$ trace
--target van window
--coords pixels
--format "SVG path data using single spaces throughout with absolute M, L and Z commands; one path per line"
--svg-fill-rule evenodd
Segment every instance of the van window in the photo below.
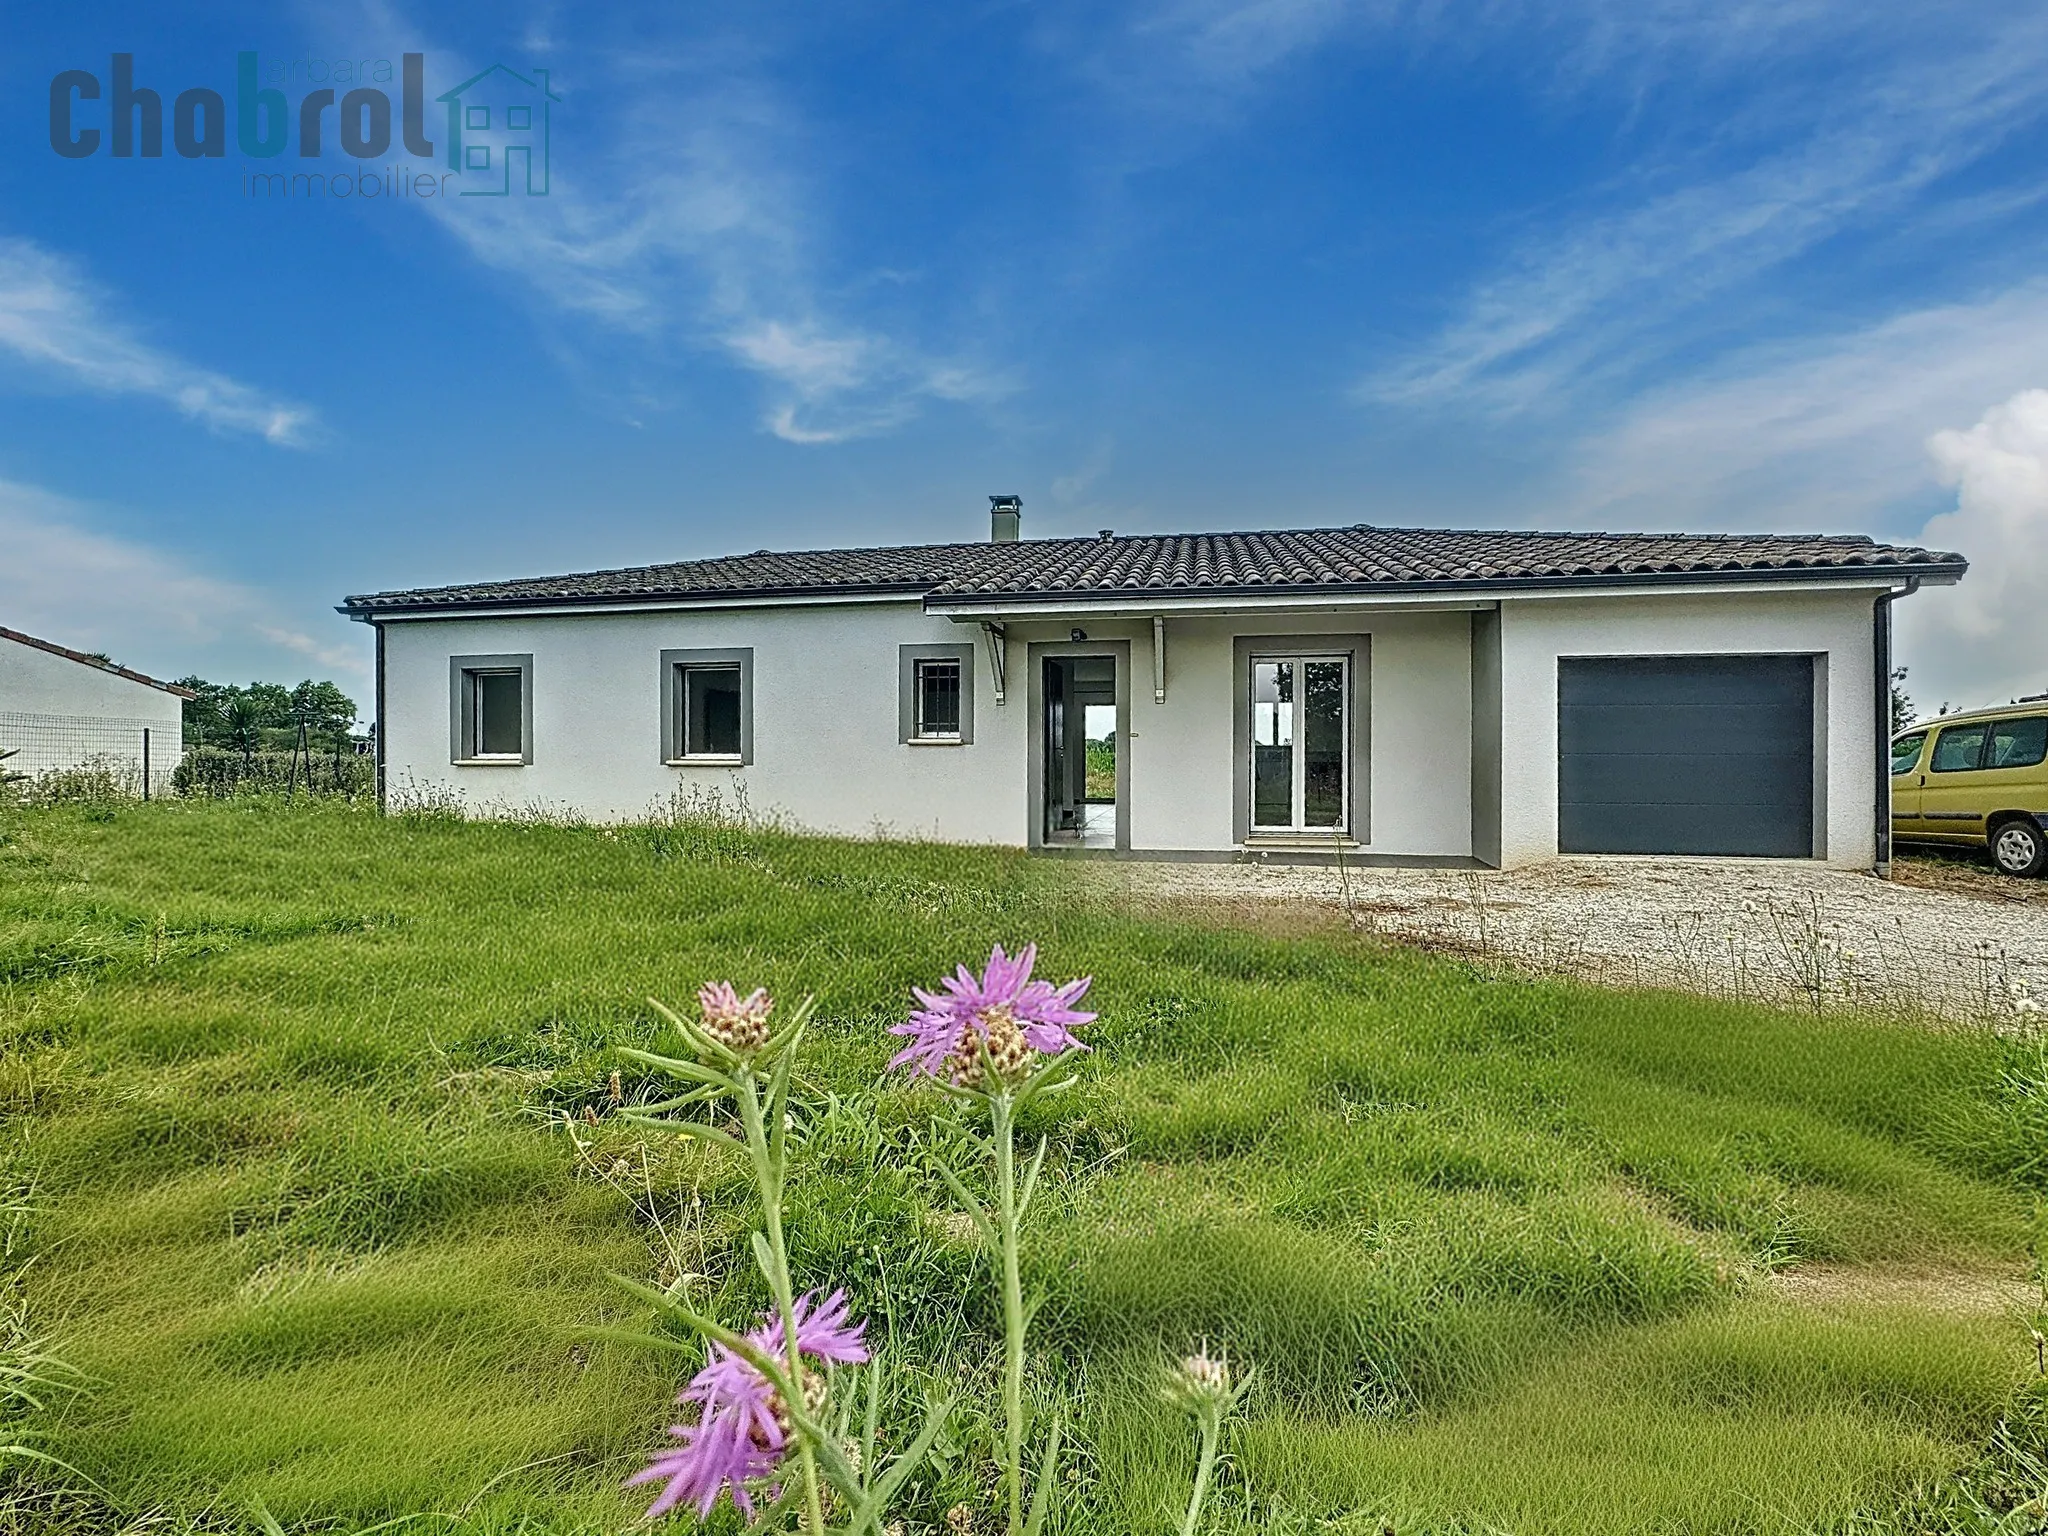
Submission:
M 1928 733 L 1922 731 L 1900 738 L 1892 743 L 1892 751 L 1891 771 L 1894 776 L 1909 772 L 1917 762 Z
M 1979 767 L 1988 726 L 1982 723 L 1948 728 L 1938 733 L 1930 766 L 1931 772 L 1947 772 L 1973 770 Z
M 2048 755 L 2048 717 L 2026 717 L 1993 722 L 1983 765 L 1988 768 L 2016 768 L 2041 764 Z

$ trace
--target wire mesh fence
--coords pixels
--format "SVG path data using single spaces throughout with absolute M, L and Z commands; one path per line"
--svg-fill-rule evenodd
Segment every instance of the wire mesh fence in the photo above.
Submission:
M 0 711 L 0 750 L 15 749 L 17 754 L 4 760 L 7 772 L 27 775 L 34 784 L 45 784 L 65 775 L 90 775 L 104 780 L 113 793 L 151 797 L 169 792 L 172 776 L 184 754 L 181 726 L 163 721 L 100 716 L 80 716 Z

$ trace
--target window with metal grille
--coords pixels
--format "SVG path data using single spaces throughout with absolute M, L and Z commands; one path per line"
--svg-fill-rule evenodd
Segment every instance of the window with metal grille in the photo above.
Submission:
M 916 664 L 916 735 L 921 739 L 955 740 L 960 736 L 961 718 L 961 665 L 956 659 L 919 660 Z

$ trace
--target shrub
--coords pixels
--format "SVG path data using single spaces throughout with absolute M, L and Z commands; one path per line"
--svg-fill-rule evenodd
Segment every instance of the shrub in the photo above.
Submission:
M 188 750 L 172 774 L 171 783 L 176 793 L 192 797 L 225 798 L 247 792 L 275 792 L 293 788 L 320 795 L 336 795 L 351 799 L 374 792 L 375 761 L 366 755 L 313 755 L 309 761 L 301 759 L 295 776 L 291 752 L 268 750 L 246 753 L 228 749 L 201 746 Z

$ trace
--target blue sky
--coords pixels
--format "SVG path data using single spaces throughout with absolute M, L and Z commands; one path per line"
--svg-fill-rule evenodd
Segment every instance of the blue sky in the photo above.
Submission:
M 2048 686 L 2048 363 L 2048 14 L 2037 3 L 1941 8 L 1816 0 L 1432 5 L 1305 0 L 577 7 L 513 4 L 14 7 L 0 90 L 0 621 L 165 675 L 332 677 L 367 694 L 368 633 L 331 613 L 344 592 L 805 545 L 982 537 L 987 492 L 1022 493 L 1028 534 L 1340 523 L 1863 531 L 1960 547 L 1979 564 L 1964 588 L 1905 604 L 1903 644 L 1923 703 Z M 404 149 L 357 162 L 329 137 L 321 159 L 246 157 L 182 158 L 171 145 L 174 96 L 204 86 L 233 101 L 239 51 L 278 71 L 294 125 L 315 61 L 424 59 L 429 98 L 492 64 L 550 72 L 549 196 L 274 203 L 244 194 L 245 171 L 412 167 Z M 109 85 L 116 50 L 165 104 L 163 156 L 62 158 L 49 145 L 50 79 L 76 68 Z M 76 106 L 77 127 L 106 126 L 106 97 Z

